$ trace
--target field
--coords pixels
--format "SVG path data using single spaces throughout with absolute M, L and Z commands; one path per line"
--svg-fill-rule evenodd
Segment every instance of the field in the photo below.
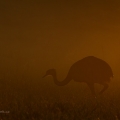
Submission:
M 119 90 L 120 86 L 117 81 L 111 83 L 109 88 L 104 94 L 100 96 L 98 95 L 96 99 L 94 99 L 90 92 L 88 86 L 82 83 L 80 84 L 73 82 L 65 86 L 61 87 L 54 85 L 53 81 L 49 80 L 32 80 L 34 81 L 27 79 L 29 80 L 7 81 L 3 81 L 0 86 L 1 90 L 0 99 L 0 120 L 120 120 L 120 97 Z M 98 92 L 101 88 L 101 86 L 97 85 L 96 86 L 96 92 Z

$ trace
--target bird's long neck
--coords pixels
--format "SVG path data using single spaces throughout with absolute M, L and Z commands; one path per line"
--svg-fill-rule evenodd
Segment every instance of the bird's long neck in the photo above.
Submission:
M 55 84 L 59 86 L 63 86 L 69 83 L 71 79 L 67 76 L 63 81 L 58 81 L 57 76 L 58 75 L 54 75 L 53 77 L 54 81 Z

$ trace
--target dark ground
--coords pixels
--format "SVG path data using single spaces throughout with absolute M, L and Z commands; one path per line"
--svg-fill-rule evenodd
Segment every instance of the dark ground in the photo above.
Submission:
M 55 85 L 54 85 L 53 81 L 45 80 L 41 82 L 41 80 L 31 80 L 27 79 L 29 80 L 18 80 L 17 82 L 10 80 L 12 81 L 3 80 L 3 81 L 0 86 L 1 87 L 0 102 L 0 116 L 1 120 L 120 120 L 120 96 L 119 91 L 120 85 L 116 83 L 111 83 L 111 85 L 107 91 L 102 95 L 97 97 L 97 99 L 94 99 L 90 92 L 88 87 L 84 84 L 80 84 L 72 82 L 69 84 L 63 87 L 59 87 Z M 101 88 L 101 86 L 97 85 L 96 86 L 96 91 L 98 92 Z M 32 81 L 34 82 L 29 82 Z

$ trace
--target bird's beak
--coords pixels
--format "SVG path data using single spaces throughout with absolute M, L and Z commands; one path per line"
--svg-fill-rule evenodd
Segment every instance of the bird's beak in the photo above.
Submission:
M 46 77 L 48 75 L 45 74 L 42 78 Z

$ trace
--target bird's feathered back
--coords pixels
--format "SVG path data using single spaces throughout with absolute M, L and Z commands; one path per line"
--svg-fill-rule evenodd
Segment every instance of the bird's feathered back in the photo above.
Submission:
M 89 56 L 87 57 L 86 57 L 78 61 L 72 65 L 68 73 L 68 75 L 72 77 L 74 80 L 74 78 L 79 79 L 77 78 L 84 80 L 82 79 L 87 79 L 85 80 L 90 79 L 88 80 L 93 79 L 96 81 L 99 80 L 103 80 L 104 82 L 105 78 L 107 81 L 111 77 L 113 77 L 113 73 L 111 68 L 106 62 L 101 59 L 97 58 L 93 56 Z

